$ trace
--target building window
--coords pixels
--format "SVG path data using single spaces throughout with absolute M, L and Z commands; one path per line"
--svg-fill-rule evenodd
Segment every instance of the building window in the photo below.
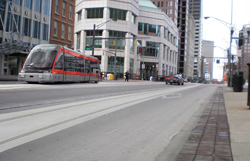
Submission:
M 36 12 L 41 13 L 41 5 L 42 1 L 40 0 L 35 0 L 37 1 L 33 1 L 35 2 L 34 5 L 34 9 Z
M 54 23 L 54 36 L 57 36 L 57 33 L 58 21 L 55 20 Z
M 136 22 L 136 14 L 135 16 L 132 12 L 131 22 L 135 24 Z
M 61 32 L 61 38 L 65 38 L 65 25 L 66 24 L 62 23 Z
M 81 20 L 82 10 L 81 10 L 77 12 L 78 21 L 80 21 Z
M 77 49 L 80 49 L 80 38 L 81 32 L 78 32 L 77 35 L 77 47 L 76 45 Z
M 86 31 L 86 48 L 92 48 L 93 44 L 93 30 L 90 30 Z M 94 46 L 96 48 L 102 48 L 102 39 L 96 39 L 94 43 L 95 43 Z M 101 38 L 102 36 L 102 30 L 95 30 L 95 37 L 97 38 Z
M 138 26 L 138 30 L 139 32 L 143 32 L 145 36 L 146 35 L 155 36 L 160 36 L 160 27 L 159 25 L 155 25 L 151 24 L 141 23 L 139 22 Z
M 17 24 L 13 24 L 13 32 L 17 32 L 17 29 L 20 33 L 20 29 L 21 25 L 20 27 L 21 23 L 21 16 L 19 15 L 14 14 L 14 20 L 16 23 Z
M 14 0 L 13 3 L 17 5 L 22 6 L 22 0 Z
M 146 56 L 159 57 L 159 43 L 157 42 L 151 42 L 147 41 L 146 44 L 147 47 L 146 52 L 144 55 Z
M 94 8 L 92 9 L 87 9 L 87 17 L 88 19 L 95 18 L 103 18 L 103 8 Z
M 43 5 L 43 14 L 49 16 L 50 8 L 50 0 L 44 0 Z
M 43 24 L 43 40 L 48 41 L 48 29 L 49 25 L 45 24 Z
M 31 19 L 23 17 L 23 31 L 24 35 L 29 37 L 30 35 L 31 20 Z
M 168 14 L 168 10 L 166 8 L 166 14 Z
M 24 0 L 24 7 L 30 9 L 32 9 L 32 0 Z
M 59 4 L 59 0 L 56 0 L 55 8 L 55 12 L 58 13 Z
M 63 16 L 65 16 L 66 4 L 66 2 L 63 2 L 62 13 Z
M 126 32 L 116 31 L 110 30 L 109 32 L 109 36 L 110 38 L 114 37 L 125 38 Z M 116 40 L 116 45 L 117 49 L 121 49 L 123 50 L 125 49 L 125 45 L 124 47 L 122 42 L 125 40 L 120 39 L 118 40 Z M 115 46 L 113 46 L 113 40 L 110 40 L 109 43 L 109 48 L 111 49 L 115 49 Z
M 158 7 L 160 7 L 160 2 L 158 2 Z
M 72 7 L 73 9 L 72 5 L 70 5 L 69 12 L 69 18 L 72 19 Z
M 168 3 L 170 2 L 166 1 L 166 7 L 168 7 Z
M 122 10 L 111 8 L 110 9 L 110 17 L 111 19 L 120 20 L 126 20 L 126 15 L 127 11 L 126 10 Z
M 71 40 L 71 34 L 72 30 L 71 32 L 72 28 L 71 26 L 68 26 L 68 40 Z
M 33 20 L 33 38 L 41 39 L 40 38 L 40 22 Z
M 164 3 L 162 0 L 161 5 L 162 8 L 164 4 Z

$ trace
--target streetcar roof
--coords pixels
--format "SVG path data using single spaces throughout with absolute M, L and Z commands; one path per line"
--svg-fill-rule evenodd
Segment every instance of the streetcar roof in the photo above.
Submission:
M 57 44 L 41 44 L 34 46 L 37 47 L 54 47 L 52 46 L 60 48 L 58 50 L 61 48 L 63 48 L 76 53 L 86 56 L 91 58 L 98 59 L 96 57 L 89 55 L 85 55 L 85 54 L 78 51 L 73 50 L 67 47 Z

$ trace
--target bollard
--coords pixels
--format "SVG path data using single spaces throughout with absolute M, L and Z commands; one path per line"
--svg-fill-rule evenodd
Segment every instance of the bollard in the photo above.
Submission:
M 247 63 L 248 67 L 249 67 L 248 76 L 248 93 L 247 106 L 249 106 L 250 109 L 250 82 L 249 84 L 250 76 L 250 63 Z

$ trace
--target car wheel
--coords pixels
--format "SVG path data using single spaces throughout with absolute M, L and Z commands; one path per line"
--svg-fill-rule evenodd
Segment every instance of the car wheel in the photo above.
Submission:
M 184 83 L 181 84 L 184 85 Z
M 173 84 L 171 83 L 170 83 L 171 85 Z
M 180 85 L 180 83 L 177 84 Z
M 168 84 L 167 81 L 166 84 Z

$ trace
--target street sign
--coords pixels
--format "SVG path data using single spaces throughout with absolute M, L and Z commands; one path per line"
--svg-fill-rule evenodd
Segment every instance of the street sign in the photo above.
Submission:
M 92 50 L 92 47 L 85 47 L 85 50 Z
M 142 64 L 142 69 L 145 69 L 145 64 Z

